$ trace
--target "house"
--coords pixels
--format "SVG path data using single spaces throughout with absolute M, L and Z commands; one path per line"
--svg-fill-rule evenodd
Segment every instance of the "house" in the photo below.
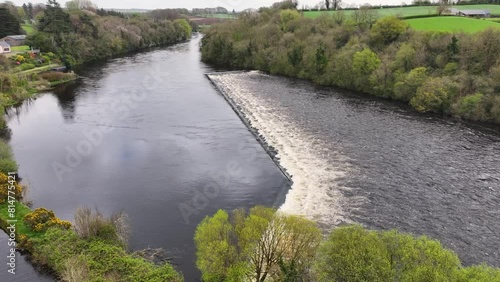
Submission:
M 491 14 L 489 10 L 463 10 L 459 11 L 459 13 L 460 16 L 471 17 L 477 17 L 486 18 L 491 16 Z
M 9 45 L 14 46 L 18 46 L 25 45 L 26 35 L 10 35 L 1 39 L 1 41 L 4 41 L 8 43 Z
M 0 54 L 6 53 L 10 53 L 11 52 L 11 48 L 10 44 L 6 43 L 8 42 L 0 41 Z
M 444 13 L 445 15 L 449 15 L 458 16 L 460 12 L 458 9 L 454 8 L 451 8 L 447 9 Z

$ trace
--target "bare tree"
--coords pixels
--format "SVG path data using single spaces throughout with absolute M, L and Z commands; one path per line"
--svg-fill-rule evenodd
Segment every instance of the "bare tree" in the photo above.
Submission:
M 449 0 L 440 0 L 439 2 L 439 6 L 437 7 L 437 11 L 438 15 L 441 15 L 449 11 Z
M 325 0 L 325 5 L 327 10 L 330 10 L 331 1 L 336 1 L 334 0 Z
M 333 5 L 333 10 L 338 10 L 340 8 L 340 4 L 342 0 L 331 0 Z

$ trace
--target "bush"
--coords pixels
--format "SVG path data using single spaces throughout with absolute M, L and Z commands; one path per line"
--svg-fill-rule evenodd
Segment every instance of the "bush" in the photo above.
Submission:
M 485 95 L 478 93 L 474 95 L 472 95 L 466 96 L 459 100 L 458 105 L 458 114 L 462 117 L 470 119 L 477 119 L 477 117 L 482 115 L 482 109 L 483 109 L 482 105 L 482 101 Z
M 1 140 L 0 141 L 0 159 L 12 159 L 12 150 L 8 143 Z
M 49 228 L 45 234 L 41 237 L 33 240 L 33 250 L 32 254 L 35 262 L 49 267 L 59 273 L 65 281 L 124 281 L 128 282 L 143 281 L 154 282 L 158 281 L 177 282 L 182 281 L 182 277 L 173 268 L 169 263 L 158 266 L 141 258 L 131 256 L 124 249 L 98 239 L 88 241 L 81 238 L 72 230 L 64 230 L 57 228 Z
M 34 69 L 36 66 L 34 64 L 24 63 L 26 64 L 22 64 L 20 67 L 21 70 L 24 71 Z
M 30 227 L 34 231 L 38 232 L 42 231 L 46 231 L 50 227 L 58 227 L 63 229 L 67 229 L 71 228 L 71 222 L 61 220 L 56 217 L 55 216 L 53 211 L 42 208 L 37 208 L 36 210 L 26 215 L 23 220 L 26 225 Z
M 314 267 L 314 273 L 319 281 L 400 281 L 455 282 L 460 273 L 460 263 L 457 256 L 451 251 L 444 249 L 439 242 L 423 237 L 415 238 L 410 235 L 400 233 L 396 231 L 380 232 L 366 230 L 359 226 L 349 226 L 335 229 L 327 240 L 320 247 Z
M 39 75 L 41 78 L 50 82 L 62 81 L 66 79 L 72 75 L 60 72 L 44 72 Z
M 16 183 L 14 183 L 14 190 L 10 189 L 12 186 L 7 175 L 3 173 L 0 173 L 0 204 L 5 204 L 8 200 L 8 196 L 13 196 L 9 191 L 14 191 L 14 197 L 17 201 L 20 201 L 22 197 L 23 193 L 23 187 Z
M 79 236 L 84 239 L 98 238 L 107 241 L 120 244 L 124 246 L 127 244 L 130 229 L 127 215 L 123 213 L 115 214 L 108 218 L 107 218 L 96 208 L 94 212 L 88 207 L 78 208 L 75 214 L 74 222 L 75 221 L 74 229 Z
M 13 160 L 9 158 L 2 158 L 4 159 L 0 159 L 0 172 L 7 174 L 10 172 L 17 172 L 18 168 L 18 164 Z
M 449 108 L 450 101 L 454 93 L 452 85 L 446 80 L 442 78 L 436 77 L 438 78 L 429 78 L 422 86 L 418 88 L 416 95 L 411 99 L 410 103 L 417 111 L 424 112 L 429 112 L 429 111 L 438 113 L 442 112 L 446 112 Z

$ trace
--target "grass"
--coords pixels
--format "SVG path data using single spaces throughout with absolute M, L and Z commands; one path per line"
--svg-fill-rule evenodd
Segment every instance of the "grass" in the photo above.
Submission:
M 22 29 L 29 35 L 35 32 L 33 25 L 29 24 L 22 24 Z
M 491 21 L 477 19 L 461 17 L 450 17 L 436 17 L 428 18 L 410 19 L 405 21 L 415 30 L 428 31 L 435 31 L 458 32 L 465 32 L 470 33 L 479 32 L 488 28 L 500 28 L 500 23 L 498 23 Z
M 31 209 L 25 205 L 20 203 L 16 201 L 15 206 L 16 206 L 15 211 L 15 216 L 14 220 L 17 220 L 16 227 L 16 232 L 18 235 L 23 234 L 27 235 L 30 238 L 38 238 L 43 235 L 43 232 L 37 232 L 33 231 L 24 223 L 23 219 L 25 215 L 31 212 Z M 8 214 L 8 204 L 6 203 L 0 205 L 0 225 L 4 230 L 8 225 L 6 220 L 12 220 Z
M 417 16 L 433 15 L 437 14 L 437 6 L 419 6 L 417 7 L 401 7 L 395 8 L 377 9 L 378 14 L 380 18 L 390 16 L 398 16 L 402 17 Z M 460 6 L 453 6 L 460 10 L 482 9 L 486 10 L 490 10 L 492 15 L 500 15 L 500 5 L 464 5 Z M 304 16 L 310 18 L 316 18 L 324 14 L 332 14 L 337 12 L 335 11 L 308 11 L 304 12 Z M 347 10 L 343 12 L 348 16 L 354 13 L 354 10 Z
M 61 66 L 57 64 L 51 64 L 49 65 L 48 65 L 36 68 L 29 70 L 16 72 L 19 74 L 23 74 L 25 75 L 40 72 L 51 70 L 53 68 Z
M 23 45 L 19 46 L 13 46 L 11 47 L 11 51 L 15 52 L 19 52 L 28 51 L 30 50 L 30 47 L 26 45 Z

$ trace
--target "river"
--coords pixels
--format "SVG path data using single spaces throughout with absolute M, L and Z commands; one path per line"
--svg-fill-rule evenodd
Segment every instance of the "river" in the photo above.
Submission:
M 218 209 L 232 209 L 257 205 L 278 205 L 289 188 L 288 181 L 220 94 L 204 75 L 212 70 L 200 62 L 199 45 L 200 37 L 195 37 L 191 42 L 111 60 L 79 71 L 81 81 L 42 95 L 35 100 L 26 101 L 21 107 L 8 111 L 8 124 L 12 131 L 11 143 L 16 159 L 20 165 L 19 173 L 30 187 L 29 196 L 35 207 L 46 207 L 54 210 L 57 216 L 72 221 L 75 209 L 82 206 L 97 207 L 106 215 L 123 210 L 130 217 L 132 232 L 130 240 L 131 250 L 163 247 L 178 270 L 182 271 L 187 281 L 196 281 L 199 276 L 194 264 L 194 232 L 197 225 L 205 216 L 214 214 Z
M 433 115 L 419 114 L 403 104 L 331 88 L 320 88 L 301 81 L 266 75 L 258 72 L 214 74 L 209 76 L 269 145 L 276 149 L 281 164 L 293 178 L 293 185 L 282 208 L 286 212 L 302 214 L 321 223 L 327 229 L 345 223 L 360 223 L 370 228 L 382 230 L 395 229 L 440 240 L 445 246 L 456 251 L 465 265 L 485 262 L 494 266 L 500 266 L 500 144 L 500 128 L 463 123 Z
M 81 81 L 50 92 L 9 111 L 8 123 L 12 131 L 11 143 L 24 181 L 30 185 L 29 197 L 35 206 L 53 209 L 60 218 L 72 220 L 75 209 L 81 206 L 97 207 L 106 214 L 124 210 L 131 219 L 132 231 L 130 245 L 133 250 L 162 247 L 167 250 L 177 269 L 182 271 L 187 281 L 196 281 L 200 276 L 194 265 L 193 231 L 204 216 L 212 214 L 218 209 L 232 209 L 260 204 L 280 206 L 283 211 L 304 215 L 319 222 L 326 229 L 345 223 L 357 222 L 374 229 L 397 229 L 438 239 L 446 246 L 456 251 L 465 264 L 484 262 L 500 267 L 500 135 L 499 128 L 462 123 L 432 115 L 418 114 L 404 105 L 331 88 L 319 88 L 305 82 L 267 75 L 258 72 L 210 74 L 215 86 L 203 75 L 215 71 L 200 62 L 199 45 L 200 37 L 196 36 L 191 42 L 116 59 L 83 69 Z M 233 102 L 265 143 L 278 153 L 274 159 L 293 179 L 291 190 L 287 179 L 227 102 L 216 86 Z

